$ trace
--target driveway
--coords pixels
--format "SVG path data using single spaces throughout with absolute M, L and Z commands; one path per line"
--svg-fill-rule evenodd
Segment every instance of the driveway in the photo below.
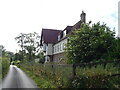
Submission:
M 35 85 L 34 81 L 29 78 L 21 69 L 14 65 L 10 65 L 10 68 L 8 73 L 4 79 L 3 80 L 2 84 L 0 84 L 0 89 L 3 88 L 15 88 L 13 89 L 17 88 L 15 89 L 20 88 L 36 88 L 37 89 L 38 88 L 36 84 Z

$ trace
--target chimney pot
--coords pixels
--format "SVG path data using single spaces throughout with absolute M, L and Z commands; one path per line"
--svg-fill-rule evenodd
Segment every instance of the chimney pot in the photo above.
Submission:
M 86 22 L 86 12 L 85 14 L 83 10 L 82 13 L 80 17 L 81 17 L 81 22 L 84 23 Z

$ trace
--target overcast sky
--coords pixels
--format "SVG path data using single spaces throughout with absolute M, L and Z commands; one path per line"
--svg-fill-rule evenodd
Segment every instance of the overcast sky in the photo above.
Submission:
M 0 0 L 0 44 L 4 45 L 8 52 L 9 51 L 16 52 L 16 49 L 19 49 L 17 44 L 14 38 L 20 33 L 25 33 L 36 32 L 40 34 L 42 28 L 57 29 L 62 30 L 68 25 L 73 25 L 80 20 L 80 15 L 82 11 L 83 10 L 86 14 L 86 20 L 87 22 L 91 20 L 94 23 L 99 22 L 97 21 L 104 22 L 110 27 L 112 31 L 115 26 L 116 34 L 118 31 L 118 1 L 120 0 Z

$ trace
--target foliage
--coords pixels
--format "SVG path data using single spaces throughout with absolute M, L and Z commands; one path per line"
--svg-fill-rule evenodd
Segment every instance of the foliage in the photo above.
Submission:
M 24 33 L 20 33 L 20 35 L 19 35 L 14 39 L 17 40 L 18 45 L 22 48 L 22 52 L 21 56 L 22 54 L 21 58 L 23 59 L 23 57 L 24 57 L 28 58 L 26 59 L 30 61 L 34 59 L 35 58 L 35 54 L 38 53 L 39 49 L 40 49 L 39 45 L 40 37 L 38 34 L 39 33 L 33 32 L 35 33 L 27 33 L 29 34 Z
M 103 59 L 105 60 L 112 59 L 111 54 L 110 54 L 114 48 L 115 42 L 115 36 L 114 38 L 115 33 L 110 30 L 110 28 L 105 25 L 107 24 L 102 24 L 101 26 L 99 21 L 98 23 L 92 25 L 92 26 L 89 24 L 83 24 L 80 29 L 74 31 L 72 35 L 69 38 L 69 40 L 66 46 L 66 54 L 68 58 L 68 62 L 71 63 L 75 63 L 88 62 L 86 63 L 90 62 L 94 60 L 98 60 Z
M 110 56 L 111 56 L 115 59 L 120 59 L 120 38 L 118 37 L 117 37 L 114 42 L 115 42 L 114 48 L 113 48 L 111 53 L 110 51 Z
M 2 51 L 1 56 L 5 56 L 5 52 L 6 50 L 3 45 L 0 45 L 0 51 L 1 53 Z
M 71 85 L 68 85 L 72 88 L 120 88 L 120 78 L 117 76 L 110 76 L 113 74 L 118 74 L 118 67 L 114 67 L 113 64 L 107 64 L 107 65 L 105 68 L 101 65 L 96 66 L 98 67 L 86 68 L 82 69 L 84 68 L 77 68 L 77 75 L 76 77 L 71 79 L 69 84 Z
M 14 60 L 17 61 L 15 60 L 20 60 L 21 62 L 22 58 L 21 59 L 22 56 L 20 52 L 19 53 L 15 53 Z
M 67 65 L 51 64 L 32 64 L 34 65 L 28 64 L 21 64 L 21 69 L 25 70 L 25 72 L 30 74 L 33 79 L 37 84 L 40 88 L 120 88 L 120 83 L 119 85 L 120 80 L 115 76 L 115 77 L 110 76 L 113 74 L 118 74 L 119 71 L 118 67 L 114 67 L 113 64 L 107 64 L 105 68 L 104 67 L 103 65 L 99 65 L 95 67 L 92 67 L 90 68 L 86 66 L 85 68 L 77 67 L 77 71 L 76 69 L 77 74 L 76 77 L 73 78 L 72 75 L 72 65 Z
M 0 81 L 2 77 L 2 57 L 0 57 Z
M 20 49 L 19 52 L 15 53 L 14 58 L 13 57 L 14 61 L 20 60 L 18 61 L 22 61 L 24 59 L 22 58 L 27 59 L 26 56 L 26 54 L 25 50 L 21 51 Z
M 43 52 L 41 52 L 37 54 L 36 57 L 37 58 L 41 59 L 39 61 L 39 63 L 42 63 L 42 65 L 45 61 L 45 57 Z
M 10 62 L 10 58 L 14 57 L 14 53 L 9 51 L 6 51 L 5 47 L 2 45 L 0 45 L 0 79 L 3 79 L 7 73 L 9 69 Z
M 45 87 L 52 88 L 67 88 L 67 83 L 68 79 L 70 76 L 72 72 L 72 70 L 71 65 L 53 65 L 49 64 L 45 65 L 41 64 L 32 64 L 34 65 L 28 64 L 21 64 L 20 68 L 21 66 L 23 70 L 25 69 L 33 74 L 34 75 L 31 75 L 36 77 L 36 79 L 34 79 L 36 83 L 37 83 L 40 88 L 47 88 Z M 42 78 L 42 82 L 38 82 L 35 80 L 41 80 Z M 63 68 L 64 66 L 64 70 Z
M 13 57 L 14 55 L 14 53 L 9 51 L 6 51 L 5 47 L 2 45 L 0 45 L 0 50 L 2 53 L 2 55 L 0 56 L 5 57 Z
M 41 66 L 37 67 L 39 66 L 27 65 L 29 64 L 25 65 L 27 64 L 22 64 L 21 63 L 20 68 L 28 74 L 36 83 L 38 87 L 43 88 L 56 88 L 56 87 L 52 81 L 52 80 L 49 79 L 44 76 L 41 75 L 41 74 L 43 70 L 39 70 L 38 68 L 43 69 L 39 67 Z
M 7 73 L 9 69 L 10 61 L 9 63 L 9 58 L 7 57 L 2 57 L 2 78 L 4 78 Z

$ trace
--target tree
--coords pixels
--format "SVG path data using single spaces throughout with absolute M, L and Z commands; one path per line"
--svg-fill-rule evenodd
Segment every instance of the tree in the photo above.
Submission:
M 41 52 L 37 54 L 36 57 L 37 58 L 41 59 L 39 61 L 39 63 L 42 63 L 42 65 L 45 61 L 45 57 L 43 52 Z
M 0 45 L 0 51 L 1 49 L 0 54 L 1 52 L 0 56 L 5 56 L 5 52 L 6 50 L 4 46 L 2 45 Z
M 112 52 L 110 52 L 110 56 L 114 57 L 113 58 L 118 60 L 119 58 L 120 60 L 120 38 L 118 37 L 117 37 L 114 42 L 114 45 L 112 49 Z
M 24 47 L 27 52 L 28 52 L 29 60 L 31 60 L 35 58 L 35 54 L 38 53 L 39 49 L 40 49 L 39 45 L 40 39 L 40 35 L 39 37 L 38 33 L 34 32 L 35 33 L 30 33 L 26 34 L 26 38 L 24 42 L 25 44 L 25 46 Z
M 24 46 L 24 42 L 26 34 L 25 33 L 21 33 L 16 37 L 15 38 L 15 39 L 20 47 L 21 47 L 22 51 L 22 57 L 21 57 L 23 61 L 23 54 Z
M 5 56 L 10 57 L 14 57 L 14 53 L 10 51 L 5 51 Z
M 107 25 L 103 23 L 101 26 L 99 21 L 98 23 L 94 24 L 91 27 L 90 23 L 88 24 L 83 24 L 80 29 L 74 31 L 72 35 L 69 38 L 69 40 L 66 46 L 66 54 L 68 58 L 68 62 L 71 63 L 84 63 L 82 62 L 88 63 L 92 61 L 100 60 L 100 59 L 102 60 L 103 59 L 107 60 L 110 56 L 110 52 L 112 51 L 114 45 L 115 37 L 114 38 L 115 34 L 114 32 L 110 30 L 110 28 L 106 26 Z
M 2 45 L 0 45 L 0 49 L 2 54 L 1 53 L 2 57 L 13 57 L 14 55 L 14 53 L 9 51 L 6 51 L 5 47 Z
M 19 44 L 22 49 L 22 53 L 24 49 L 25 50 L 27 57 L 28 55 L 28 60 L 31 60 L 35 58 L 35 54 L 38 53 L 39 49 L 40 49 L 39 45 L 40 37 L 38 34 L 39 33 L 34 32 L 34 33 L 23 34 L 19 34 L 21 35 L 15 38 L 16 39 L 18 44 Z
M 21 51 L 20 49 L 18 52 L 19 53 L 15 53 L 14 58 L 15 61 L 22 61 L 23 57 L 25 58 L 26 53 L 25 50 Z M 22 56 L 23 53 L 24 56 Z

